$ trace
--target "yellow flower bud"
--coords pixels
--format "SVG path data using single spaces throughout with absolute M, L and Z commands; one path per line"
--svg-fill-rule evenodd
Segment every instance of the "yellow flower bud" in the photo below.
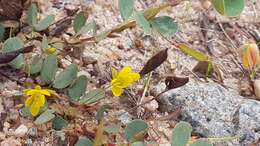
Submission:
M 260 64 L 259 48 L 258 48 L 257 44 L 253 43 L 250 43 L 243 45 L 241 48 L 242 53 L 241 56 L 242 63 L 245 69 L 249 69 L 251 70 L 255 68 L 256 66 Z
M 52 47 L 53 48 L 47 48 L 45 51 L 46 54 L 54 54 L 55 53 L 57 49 Z

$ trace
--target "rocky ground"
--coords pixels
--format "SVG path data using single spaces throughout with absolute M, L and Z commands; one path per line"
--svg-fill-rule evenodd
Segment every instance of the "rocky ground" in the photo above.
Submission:
M 197 64 L 197 61 L 182 53 L 166 40 L 159 35 L 155 33 L 150 36 L 145 36 L 140 28 L 134 28 L 120 33 L 119 37 L 105 39 L 97 44 L 86 44 L 82 51 L 81 55 L 83 63 L 80 63 L 79 59 L 68 55 L 66 59 L 62 59 L 62 66 L 66 66 L 72 63 L 71 59 L 81 64 L 80 73 L 92 78 L 92 82 L 88 88 L 94 87 L 100 79 L 109 73 L 111 67 L 119 69 L 125 66 L 130 66 L 137 71 L 141 69 L 146 61 L 156 52 L 168 48 L 169 55 L 167 61 L 161 66 L 155 70 L 151 78 L 151 82 L 147 93 L 147 97 L 153 97 L 165 90 L 165 85 L 164 80 L 166 75 L 173 74 L 180 76 L 186 76 L 190 78 L 189 83 L 179 88 L 168 91 L 160 95 L 159 99 L 145 105 L 141 115 L 134 110 L 131 111 L 128 109 L 138 104 L 138 99 L 130 95 L 143 89 L 144 81 L 142 80 L 130 89 L 129 93 L 120 98 L 114 97 L 109 91 L 106 95 L 106 99 L 100 101 L 99 105 L 108 104 L 113 107 L 106 117 L 118 120 L 124 124 L 139 116 L 147 121 L 152 130 L 148 132 L 150 136 L 162 145 L 170 145 L 171 130 L 178 120 L 182 120 L 190 122 L 193 127 L 194 136 L 205 137 L 226 137 L 226 140 L 233 136 L 241 136 L 240 140 L 234 137 L 234 140 L 220 143 L 219 146 L 247 146 L 260 141 L 260 101 L 255 98 L 244 77 L 240 64 L 239 57 L 233 55 L 239 50 L 234 50 L 244 43 L 247 39 L 252 39 L 250 32 L 260 31 L 260 4 L 253 0 L 247 0 L 246 4 L 246 8 L 239 18 L 228 18 L 221 16 L 208 4 L 198 0 L 192 1 L 184 1 L 172 9 L 164 11 L 159 15 L 168 15 L 174 18 L 179 24 L 179 30 L 176 36 L 171 39 L 179 42 L 183 42 L 200 51 L 211 56 L 215 64 L 217 64 L 221 73 L 220 78 L 209 78 L 206 80 L 197 76 L 191 69 Z M 15 81 L 4 77 L 0 77 L 0 130 L 0 146 L 41 145 L 62 145 L 48 124 L 41 126 L 35 126 L 32 119 L 22 118 L 19 113 L 19 109 L 23 106 L 23 101 L 19 98 L 23 87 Z M 70 0 L 56 0 L 48 1 L 39 1 L 43 15 L 55 14 L 57 20 L 61 19 L 64 15 L 64 7 L 75 8 L 84 5 L 89 12 L 89 20 L 94 19 L 97 23 L 99 28 L 98 33 L 111 28 L 122 22 L 120 17 L 116 0 L 86 0 L 82 1 Z M 93 122 L 95 117 L 96 110 L 81 110 L 82 115 L 70 121 L 71 124 L 75 124 L 83 125 L 91 129 L 97 123 Z M 140 10 L 161 4 L 163 0 L 149 0 L 145 1 L 139 0 L 136 3 L 136 8 Z M 86 65 L 89 59 L 97 60 L 97 65 Z M 13 70 L 13 78 L 22 73 Z M 69 105 L 64 101 L 60 101 L 63 106 Z M 22 81 L 26 78 L 16 79 Z M 64 34 L 64 38 L 69 37 Z

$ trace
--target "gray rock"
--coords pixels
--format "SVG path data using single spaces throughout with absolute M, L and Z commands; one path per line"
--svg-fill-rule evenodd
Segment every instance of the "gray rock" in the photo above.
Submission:
M 187 84 L 179 88 L 168 91 L 163 94 L 159 97 L 160 107 L 161 110 L 170 112 L 182 107 L 182 120 L 190 122 L 192 124 L 194 132 L 206 137 L 219 137 L 241 135 L 240 141 L 236 140 L 225 145 L 231 145 L 246 146 L 252 143 L 257 141 L 260 137 L 260 102 L 254 100 L 246 99 L 224 88 L 220 85 L 215 83 L 195 83 L 191 81 Z M 225 144 L 220 144 L 222 146 Z

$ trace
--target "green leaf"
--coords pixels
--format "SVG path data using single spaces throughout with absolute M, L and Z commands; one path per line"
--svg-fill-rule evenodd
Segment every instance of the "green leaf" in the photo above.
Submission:
M 16 37 L 12 37 L 14 38 L 10 38 L 5 41 L 3 45 L 2 52 L 5 53 L 17 50 L 22 48 L 24 44 L 23 45 L 23 41 L 20 38 Z M 25 55 L 21 54 L 17 56 L 14 60 L 9 63 L 11 66 L 17 69 L 20 69 L 25 63 L 24 56 Z
M 41 56 L 40 55 L 36 55 L 32 58 L 31 62 L 30 73 L 33 74 L 39 73 L 41 71 L 43 63 L 43 60 Z
M 81 136 L 81 138 L 80 136 L 76 144 L 74 145 L 77 146 L 92 146 L 93 144 L 93 142 L 89 139 L 86 137 Z
M 57 116 L 53 119 L 52 124 L 53 129 L 57 130 L 61 130 L 66 127 L 67 127 L 68 123 L 68 121 L 67 121 L 60 116 L 59 115 Z
M 144 142 L 140 141 L 139 141 L 132 143 L 131 146 L 146 146 Z
M 41 72 L 41 75 L 40 76 L 43 81 L 48 84 L 52 82 L 56 74 L 58 67 L 57 56 L 55 55 L 48 55 L 46 59 L 44 60 Z
M 55 16 L 53 15 L 49 15 L 46 17 L 38 23 L 39 24 L 34 25 L 35 30 L 38 31 L 42 31 L 46 29 L 54 22 L 55 18 Z
M 208 56 L 203 53 L 191 48 L 184 44 L 179 44 L 177 47 L 184 53 L 192 57 L 198 61 L 206 61 L 208 60 Z
M 78 101 L 79 100 L 81 96 L 83 96 L 86 91 L 87 84 L 88 80 L 86 76 L 82 75 L 81 76 L 80 75 L 68 90 L 68 94 L 70 98 L 74 101 Z
M 217 11 L 218 12 L 223 15 L 231 17 L 235 17 L 240 15 L 244 9 L 245 5 L 245 4 L 244 0 L 212 0 L 212 3 L 213 5 Z
M 121 125 L 117 125 L 113 123 L 112 124 L 105 127 L 104 131 L 108 133 L 109 134 L 115 135 L 119 132 L 120 126 Z
M 191 135 L 192 128 L 190 124 L 186 122 L 178 122 L 180 123 L 176 124 L 175 128 L 173 129 L 172 136 L 171 146 L 186 146 Z
M 129 142 L 134 142 L 139 140 L 143 140 L 144 136 L 147 134 L 148 126 L 146 122 L 142 120 L 138 119 L 134 120 L 129 123 L 125 129 L 124 135 L 125 135 L 126 140 L 131 141 Z
M 144 30 L 145 34 L 149 35 L 151 33 L 151 29 L 150 24 L 146 19 L 143 14 L 144 13 L 141 13 L 139 12 L 135 14 L 135 19 L 138 26 L 139 26 Z
M 24 107 L 20 109 L 20 112 L 21 116 L 26 118 L 27 117 L 32 117 L 31 113 L 29 109 L 29 108 L 24 106 Z
M 104 116 L 104 112 L 105 112 L 110 108 L 112 108 L 108 105 L 102 105 L 97 112 L 96 117 L 97 120 L 100 121 L 102 120 Z
M 5 28 L 0 24 L 0 43 L 4 38 L 5 32 Z
M 122 17 L 124 21 L 128 19 L 129 19 L 129 16 L 130 18 L 134 10 L 134 0 L 119 0 L 119 9 L 121 16 Z
M 101 99 L 105 96 L 105 90 L 103 89 L 95 89 L 90 91 L 79 100 L 80 103 L 89 104 L 94 103 Z
M 58 75 L 55 79 L 53 85 L 53 87 L 57 89 L 61 89 L 65 88 L 70 85 L 77 76 L 77 72 L 78 70 L 77 65 L 73 64 L 70 65 L 64 70 L 60 73 Z
M 78 33 L 80 34 L 84 34 L 87 33 L 92 30 L 94 36 L 96 34 L 97 26 L 96 22 L 93 20 L 93 21 L 86 24 L 82 27 Z
M 37 24 L 37 12 L 38 14 L 37 5 L 34 3 L 32 3 L 28 10 L 27 15 L 27 23 L 31 26 L 33 27 L 34 26 Z
M 171 17 L 167 16 L 162 16 L 158 17 L 155 17 L 155 18 L 151 20 L 152 27 L 161 34 L 166 37 L 169 37 L 174 35 L 178 30 L 178 26 L 176 22 L 174 22 L 174 21 Z
M 47 35 L 43 35 L 41 46 L 41 48 L 44 52 L 45 50 L 45 49 L 49 48 L 48 40 L 46 36 Z
M 205 140 L 199 140 L 201 139 L 197 140 L 193 143 L 189 146 L 213 146 L 213 144 Z
M 44 112 L 38 117 L 37 116 L 36 120 L 33 122 L 38 125 L 43 124 L 48 122 L 54 118 L 55 118 L 55 115 L 53 110 L 47 110 Z
M 85 16 L 84 12 L 81 12 L 77 14 L 73 22 L 73 27 L 75 32 L 78 33 L 82 28 L 85 24 L 87 19 Z

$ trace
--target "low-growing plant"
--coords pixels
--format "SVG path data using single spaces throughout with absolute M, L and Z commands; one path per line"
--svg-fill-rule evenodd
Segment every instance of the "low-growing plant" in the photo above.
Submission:
M 25 107 L 21 109 L 22 115 L 26 117 L 36 117 L 34 124 L 43 124 L 52 120 L 52 125 L 55 130 L 62 130 L 68 126 L 68 121 L 53 110 L 48 108 L 48 103 L 45 96 L 55 96 L 56 92 L 64 93 L 68 96 L 71 103 L 90 105 L 105 97 L 105 89 L 101 88 L 93 89 L 86 91 L 89 79 L 85 75 L 78 76 L 78 65 L 72 64 L 63 69 L 59 68 L 60 61 L 59 56 L 64 48 L 83 47 L 85 42 L 90 42 L 97 43 L 102 40 L 109 37 L 114 37 L 119 33 L 127 29 L 138 26 L 143 30 L 145 35 L 150 35 L 155 32 L 166 39 L 175 35 L 178 31 L 178 23 L 172 18 L 168 16 L 156 16 L 160 11 L 178 5 L 173 2 L 164 3 L 158 6 L 139 11 L 135 10 L 135 0 L 119 0 L 119 9 L 123 22 L 116 26 L 101 33 L 97 33 L 97 25 L 95 20 L 88 20 L 87 14 L 83 10 L 75 12 L 75 16 L 71 15 L 67 16 L 63 19 L 55 22 L 55 15 L 49 15 L 38 21 L 38 8 L 36 3 L 32 3 L 27 12 L 26 18 L 26 22 L 31 29 L 28 32 L 20 33 L 14 38 L 11 29 L 9 38 L 6 37 L 7 29 L 0 24 L 0 42 L 3 42 L 1 50 L 0 62 L 3 62 L 17 69 L 21 69 L 33 78 L 39 77 L 42 85 L 45 89 L 38 86 L 33 89 L 26 89 L 24 92 L 28 97 L 25 102 Z M 126 88 L 158 67 L 167 59 L 167 48 L 153 56 L 144 66 L 139 73 L 133 72 L 130 67 L 124 67 L 118 74 L 116 70 L 112 69 L 112 79 L 110 87 L 114 96 L 119 96 L 123 93 L 123 89 Z M 154 143 L 145 139 L 149 126 L 145 121 L 137 119 L 130 122 L 125 128 L 124 135 L 127 142 L 119 145 L 125 145 L 142 146 Z M 185 146 L 189 143 L 192 146 L 211 146 L 212 144 L 210 140 L 206 138 L 196 140 L 191 142 L 191 136 L 192 128 L 190 124 L 185 122 L 180 122 L 174 128 L 172 134 L 172 146 Z M 103 144 L 107 144 L 102 138 L 104 132 L 109 133 L 117 132 L 118 126 L 112 124 L 107 126 L 103 119 L 103 113 L 108 107 L 104 106 L 99 112 L 98 118 L 99 124 L 97 130 L 95 139 L 90 139 L 84 136 L 80 136 L 75 146 L 99 146 Z M 225 16 L 234 17 L 239 15 L 244 10 L 244 0 L 211 0 L 216 11 Z M 183 43 L 172 43 L 174 46 L 180 49 L 183 53 L 187 54 L 197 60 L 201 64 L 207 64 L 203 71 L 206 76 L 210 76 L 214 72 L 215 66 L 213 60 L 207 55 L 194 49 Z M 255 67 L 259 64 L 259 54 L 252 45 L 246 45 L 242 59 L 244 66 L 254 72 Z M 21 50 L 24 46 L 24 42 L 28 42 L 34 40 L 41 40 L 41 51 L 33 56 L 26 57 L 23 53 L 28 51 Z M 61 32 L 66 31 L 69 27 L 73 27 L 74 33 L 70 39 L 59 39 Z M 81 35 L 92 32 L 92 36 L 88 38 L 80 38 Z M 3 56 L 3 54 L 11 55 L 12 59 Z

